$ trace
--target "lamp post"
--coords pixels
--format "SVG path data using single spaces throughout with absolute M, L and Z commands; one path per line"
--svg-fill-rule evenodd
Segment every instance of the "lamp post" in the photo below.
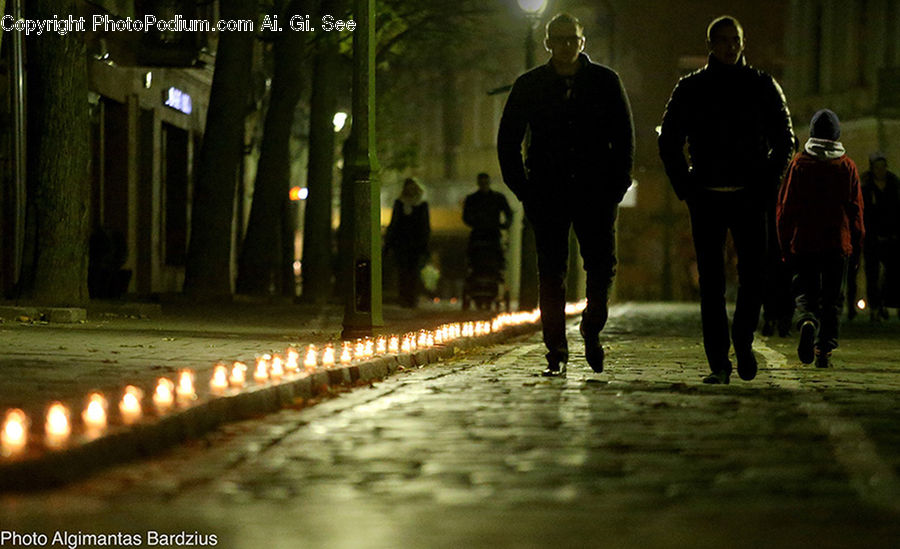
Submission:
M 374 33 L 375 18 L 374 0 L 354 0 L 354 12 L 358 26 L 353 35 L 354 66 L 353 71 L 353 126 L 351 138 L 351 165 L 346 167 L 352 171 L 350 203 L 346 204 L 342 195 L 342 221 L 349 219 L 350 254 L 341 258 L 348 279 L 344 288 L 345 308 L 343 322 L 342 339 L 349 339 L 371 335 L 373 328 L 382 325 L 380 209 L 380 186 L 376 176 L 378 168 L 375 156 L 374 116 L 375 108 Z M 345 212 L 349 214 L 348 218 L 343 217 Z
M 537 252 L 533 227 L 527 218 L 523 218 L 522 223 L 519 298 L 519 308 L 524 311 L 537 307 L 539 293 L 538 289 Z M 535 65 L 534 34 L 536 29 L 539 24 L 541 15 L 546 8 L 547 0 L 517 0 L 519 8 L 525 13 L 527 28 L 525 44 L 525 70 L 531 69 Z

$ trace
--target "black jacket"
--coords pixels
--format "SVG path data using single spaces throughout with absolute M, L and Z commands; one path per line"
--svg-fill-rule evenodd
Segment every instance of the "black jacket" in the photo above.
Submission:
M 499 238 L 501 234 L 501 229 L 508 229 L 512 220 L 512 211 L 504 195 L 491 189 L 486 192 L 478 191 L 467 196 L 464 202 L 462 218 L 465 224 L 472 227 L 472 238 Z
M 793 133 L 790 116 L 782 90 L 775 80 L 764 72 L 748 66 L 742 56 L 737 65 L 725 65 L 710 55 L 708 64 L 703 68 L 681 78 L 677 84 L 667 104 L 658 141 L 660 154 L 668 176 L 678 197 L 684 201 L 703 188 L 739 187 L 760 192 L 762 197 L 774 194 L 793 153 Z M 692 166 L 690 170 L 683 151 L 686 140 Z
M 866 243 L 872 246 L 883 244 L 900 239 L 900 179 L 890 171 L 887 174 L 885 190 L 879 190 L 874 180 L 874 175 L 871 170 L 862 174 L 860 178 L 864 205 L 864 217 L 866 236 Z
M 558 75 L 549 62 L 523 74 L 515 82 L 506 103 L 500 124 L 498 139 L 499 161 L 504 182 L 520 200 L 538 199 L 560 189 L 561 184 L 569 188 L 573 186 L 620 200 L 630 184 L 634 149 L 632 116 L 627 96 L 618 75 L 609 68 L 591 62 L 585 54 L 580 54 L 581 67 L 575 75 L 568 78 Z M 527 130 L 531 131 L 524 164 L 521 149 Z

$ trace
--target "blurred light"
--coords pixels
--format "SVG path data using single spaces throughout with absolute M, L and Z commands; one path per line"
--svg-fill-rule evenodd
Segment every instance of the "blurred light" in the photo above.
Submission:
M 214 369 L 213 375 L 210 382 L 211 391 L 215 394 L 219 394 L 225 391 L 228 387 L 228 371 L 226 365 L 223 363 L 217 363 Z
M 341 111 L 335 113 L 333 119 L 334 132 L 340 132 L 344 127 L 348 118 L 348 113 Z
M 655 131 L 657 135 L 661 135 L 662 130 L 662 126 L 661 125 L 657 125 L 655 128 Z
M 270 368 L 270 376 L 272 380 L 277 382 L 282 378 L 284 374 L 284 370 L 282 358 L 278 355 L 272 357 Z
M 85 426 L 91 435 L 97 435 L 101 431 L 107 427 L 107 401 L 100 393 L 92 393 L 89 397 L 88 403 L 85 409 L 82 413 L 82 419 Z
M 518 6 L 524 11 L 529 14 L 535 15 L 541 13 L 545 9 L 546 5 L 546 0 L 517 0 Z
M 50 405 L 47 413 L 45 427 L 46 439 L 47 445 L 54 448 L 62 446 L 66 441 L 71 431 L 68 409 L 61 402 L 55 402 Z
M 174 394 L 175 384 L 170 380 L 166 378 L 159 378 L 157 386 L 153 395 L 152 399 L 157 408 L 160 412 L 164 411 L 170 407 L 174 401 Z
M 290 189 L 289 193 L 289 197 L 291 201 L 295 201 L 304 200 L 308 197 L 308 188 L 304 187 L 295 186 Z
M 2 443 L 2 456 L 10 456 L 19 453 L 25 448 L 27 442 L 28 424 L 28 420 L 26 415 L 21 409 L 12 409 L 7 411 L 0 436 L 0 443 Z
M 861 310 L 865 310 L 867 306 L 867 302 L 863 299 L 859 299 L 857 303 L 857 308 Z
M 194 373 L 190 370 L 183 370 L 179 372 L 178 383 L 176 387 L 176 394 L 180 402 L 184 403 L 188 401 L 196 399 L 197 397 L 194 385 Z
M 135 422 L 139 420 L 142 414 L 141 403 L 143 396 L 143 391 L 132 385 L 125 386 L 123 397 L 119 405 L 120 414 L 123 422 L 127 425 Z
M 151 88 L 152 84 L 152 72 L 149 71 L 144 74 L 144 87 L 147 89 Z

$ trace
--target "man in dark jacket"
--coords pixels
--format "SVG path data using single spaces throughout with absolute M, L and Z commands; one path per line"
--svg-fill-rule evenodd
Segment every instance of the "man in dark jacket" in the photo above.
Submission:
M 509 228 L 512 221 L 512 211 L 504 194 L 490 189 L 491 179 L 487 173 L 479 173 L 477 177 L 478 191 L 467 196 L 464 202 L 462 217 L 465 224 L 471 228 L 467 251 L 469 266 L 474 272 L 491 274 L 502 280 L 502 272 L 505 265 L 501 234 L 501 230 Z
M 616 270 L 614 224 L 618 205 L 630 184 L 634 150 L 632 117 L 626 93 L 617 74 L 609 68 L 593 63 L 583 52 L 585 40 L 581 23 L 570 14 L 558 14 L 546 26 L 545 48 L 552 54 L 549 62 L 521 75 L 514 84 L 504 109 L 498 136 L 498 154 L 504 182 L 523 203 L 526 215 L 534 227 L 537 247 L 540 285 L 540 305 L 548 365 L 543 375 L 553 376 L 565 373 L 568 351 L 565 329 L 565 280 L 570 226 L 575 228 L 587 277 L 587 306 L 582 315 L 581 332 L 584 338 L 586 359 L 594 371 L 602 372 L 604 355 L 598 336 L 606 322 L 608 291 Z M 531 130 L 524 164 L 521 149 L 526 130 Z
M 716 19 L 709 25 L 707 35 L 709 59 L 705 67 L 680 79 L 667 105 L 659 138 L 660 154 L 675 193 L 688 204 L 700 278 L 702 323 L 705 352 L 712 374 L 703 379 L 705 383 L 729 383 L 732 366 L 729 357 L 730 344 L 725 300 L 724 249 L 727 230 L 731 232 L 738 258 L 739 288 L 731 333 L 740 377 L 748 381 L 756 376 L 757 362 L 752 350 L 753 333 L 758 322 L 763 293 L 767 235 L 766 226 L 766 204 L 772 200 L 791 155 L 793 135 L 789 114 L 782 91 L 772 77 L 747 65 L 743 55 L 743 29 L 734 17 L 725 16 Z M 685 141 L 689 145 L 690 168 L 683 152 Z
M 887 159 L 882 153 L 873 153 L 869 160 L 870 169 L 861 175 L 862 191 L 866 214 L 865 220 L 867 237 L 863 249 L 868 305 L 873 323 L 888 318 L 887 307 L 900 307 L 900 284 L 898 268 L 900 264 L 900 180 L 895 174 L 888 170 Z

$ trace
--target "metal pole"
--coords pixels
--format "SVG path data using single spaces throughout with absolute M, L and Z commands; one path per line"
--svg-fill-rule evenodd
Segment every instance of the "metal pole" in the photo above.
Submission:
M 13 281 L 18 283 L 21 273 L 25 231 L 26 189 L 26 138 L 25 103 L 24 36 L 22 32 L 12 31 L 12 106 L 13 128 L 13 172 L 15 192 L 14 233 L 14 254 Z M 12 14 L 15 20 L 23 17 L 23 11 L 22 0 L 12 0 Z
M 518 306 L 520 310 L 529 310 L 537 307 L 539 294 L 538 285 L 537 251 L 533 227 L 528 219 L 524 216 L 522 223 L 519 300 Z M 528 17 L 527 22 L 527 30 L 525 46 L 525 60 L 526 70 L 530 70 L 535 63 L 534 42 L 534 31 L 537 19 Z
M 351 280 L 346 291 L 342 338 L 347 339 L 371 335 L 374 327 L 382 325 L 382 295 L 380 217 L 380 186 L 375 176 L 378 168 L 375 153 L 374 115 L 375 111 L 374 27 L 375 21 L 374 0 L 354 0 L 354 15 L 357 20 L 357 28 L 353 36 L 353 126 L 354 152 L 351 167 L 353 174 L 352 190 L 350 194 L 351 206 L 350 232 L 352 239 L 350 257 L 344 259 Z

